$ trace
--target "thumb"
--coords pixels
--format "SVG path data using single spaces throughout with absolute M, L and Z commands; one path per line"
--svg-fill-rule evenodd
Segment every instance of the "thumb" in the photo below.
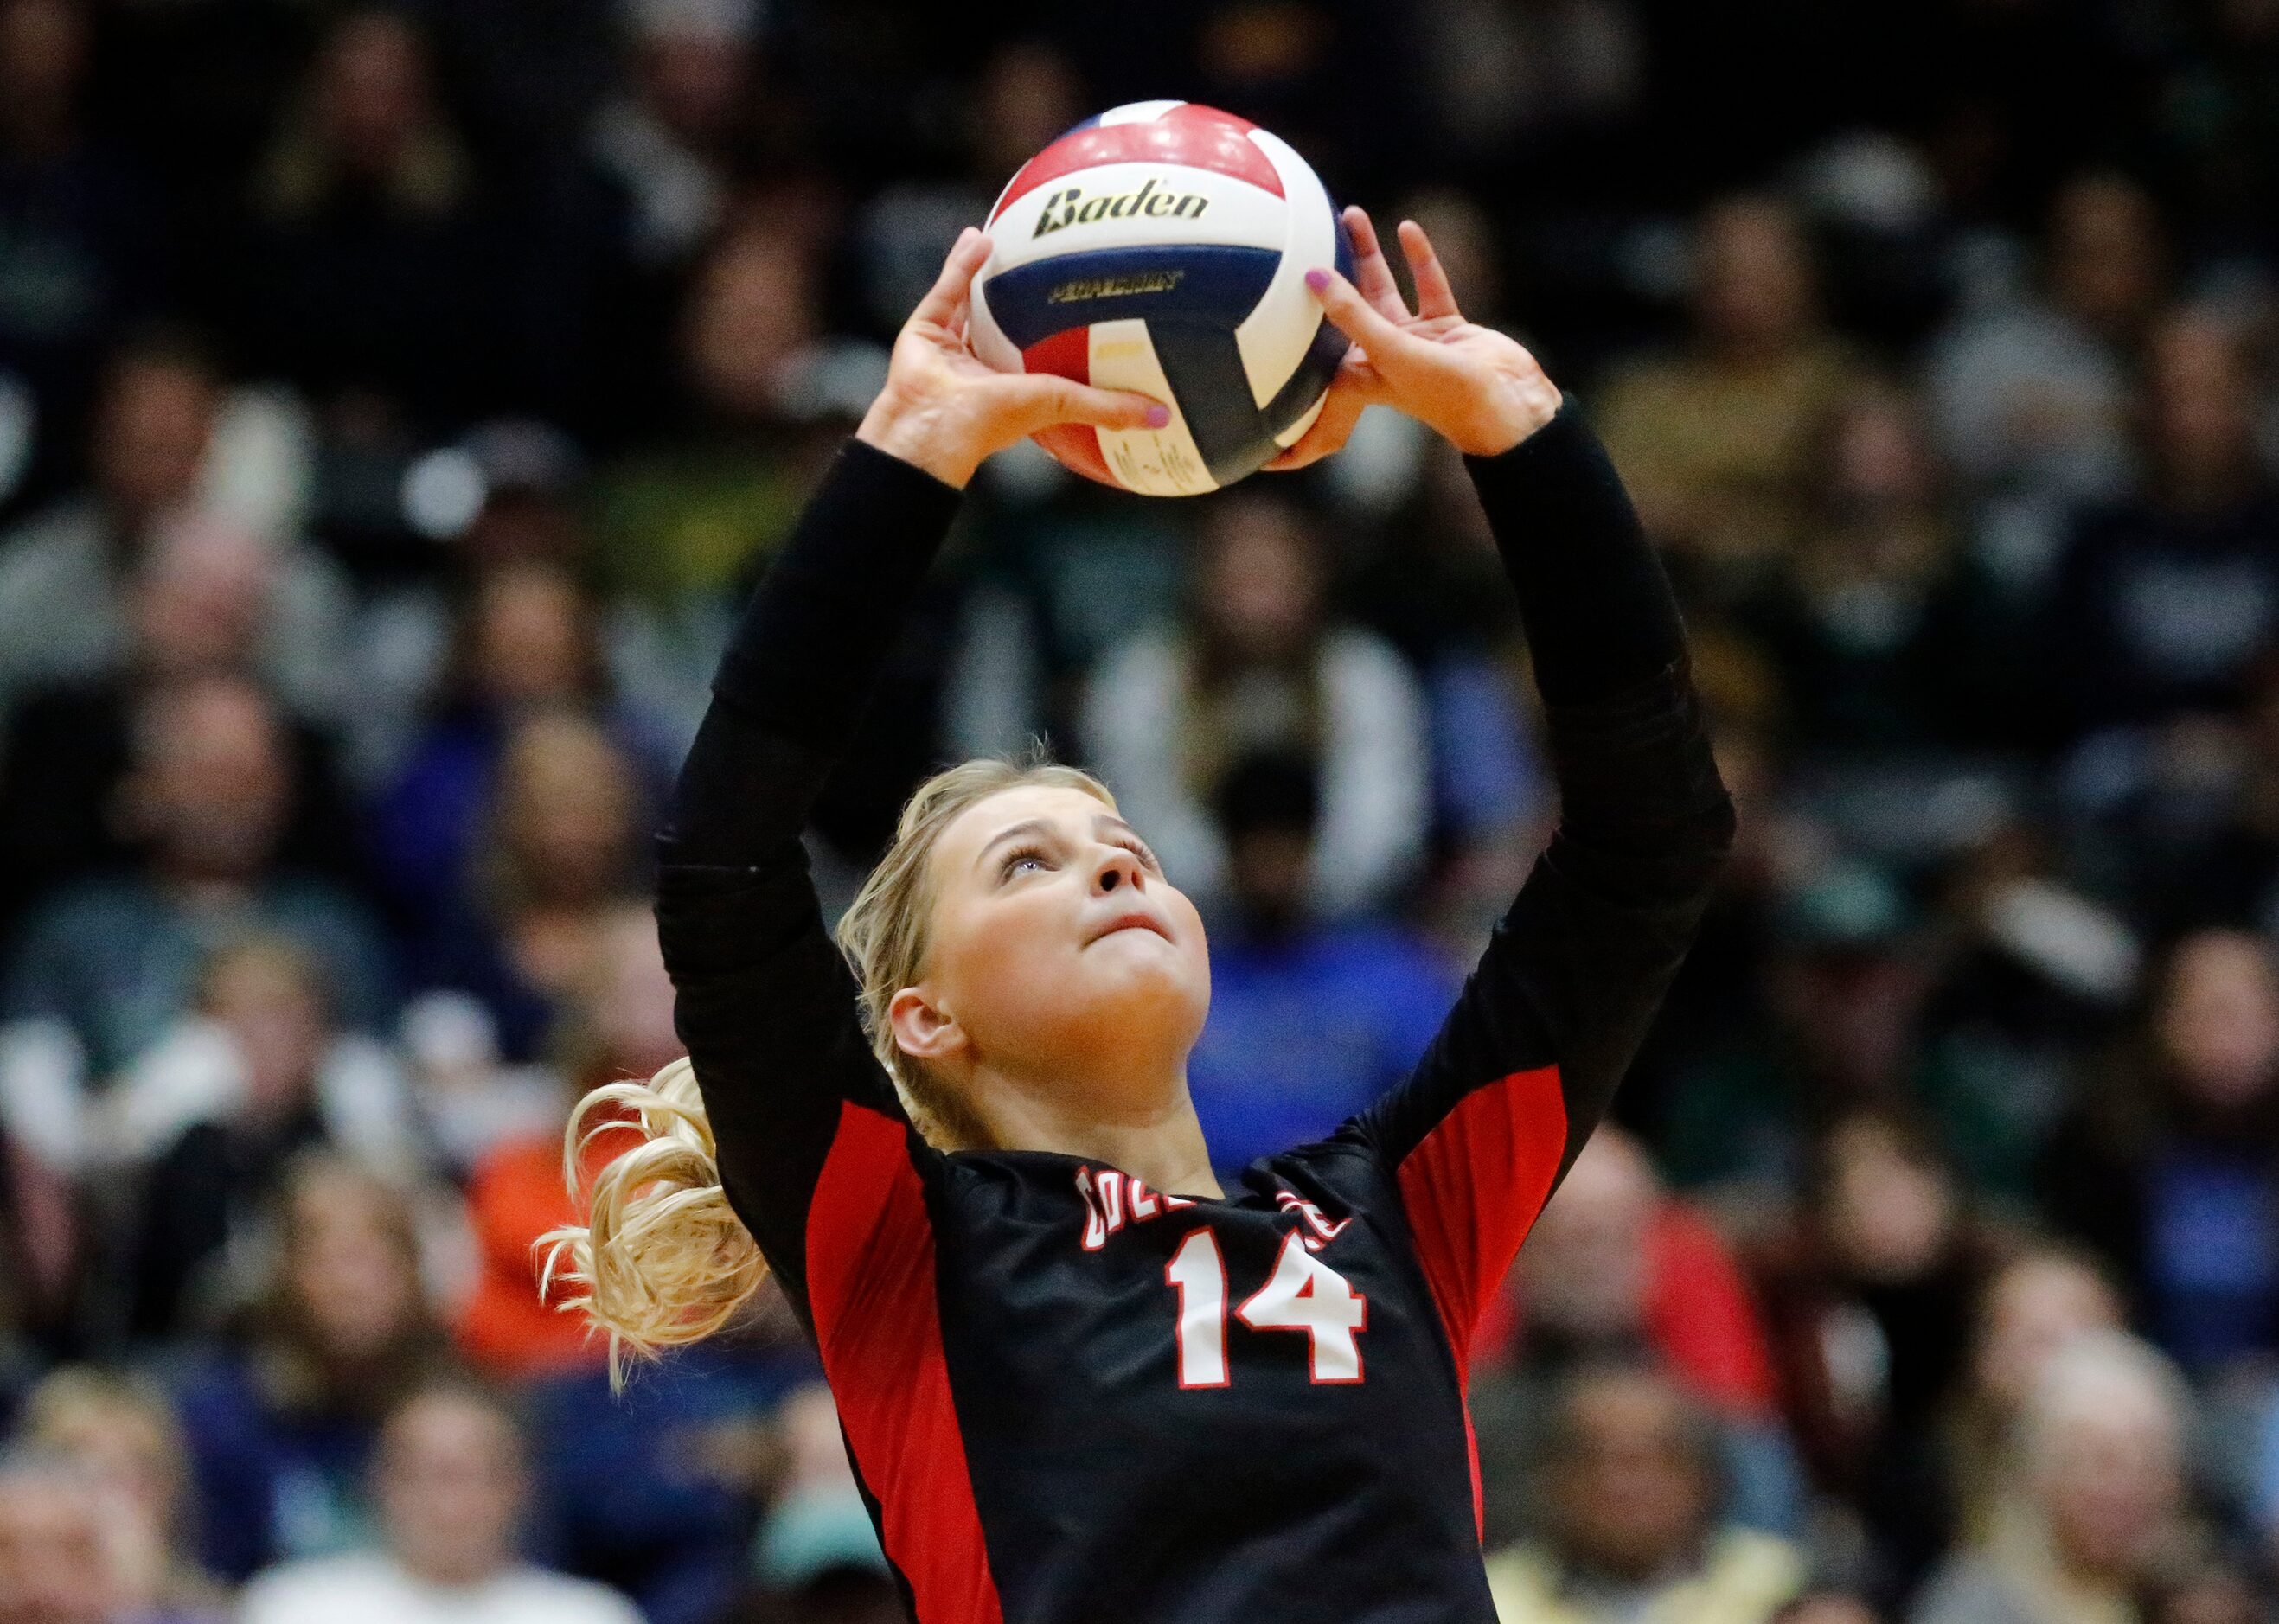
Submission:
M 1332 268 L 1317 267 L 1306 272 L 1306 282 L 1331 323 L 1375 358 L 1398 349 L 1409 337 L 1368 303 L 1347 279 Z
M 1050 374 L 1004 374 L 995 380 L 1009 417 L 1024 435 L 1060 424 L 1085 424 L 1105 429 L 1129 430 L 1167 427 L 1170 420 L 1170 409 L 1141 394 L 1098 388 Z

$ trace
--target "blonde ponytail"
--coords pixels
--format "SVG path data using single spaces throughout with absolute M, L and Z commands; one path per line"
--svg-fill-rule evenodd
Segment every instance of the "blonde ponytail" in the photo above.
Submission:
M 653 1358 L 667 1347 L 699 1341 L 724 1327 L 760 1286 L 768 1268 L 755 1241 L 730 1207 L 717 1168 L 716 1146 L 690 1061 L 684 1056 L 665 1065 L 648 1082 L 627 1081 L 597 1087 L 584 1097 L 571 1117 L 564 1138 L 564 1177 L 574 1197 L 579 1193 L 584 1153 L 602 1135 L 639 1132 L 640 1140 L 606 1163 L 593 1181 L 587 1225 L 567 1225 L 541 1236 L 536 1245 L 546 1250 L 540 1293 L 547 1297 L 557 1278 L 585 1289 L 559 1304 L 609 1332 L 611 1383 L 621 1387 L 627 1357 Z
M 640 1139 L 605 1165 L 594 1181 L 587 1224 L 564 1226 L 542 1236 L 541 1297 L 557 1279 L 585 1289 L 559 1305 L 610 1333 L 611 1382 L 620 1385 L 627 1357 L 651 1358 L 668 1347 L 701 1340 L 725 1326 L 759 1287 L 768 1270 L 757 1246 L 730 1207 L 719 1179 L 715 1143 L 689 1059 L 668 1063 L 647 1083 L 629 1081 L 596 1087 L 578 1105 L 564 1135 L 564 1176 L 573 1197 L 579 1196 L 585 1153 L 605 1133 L 639 1133 Z M 952 767 L 922 784 L 902 810 L 895 838 L 841 921 L 837 938 L 859 984 L 862 1019 L 875 1052 L 921 1135 L 943 1150 L 981 1147 L 981 1131 L 969 1109 L 897 1049 L 885 1014 L 895 992 L 921 977 L 932 901 L 928 858 L 941 833 L 964 809 L 1001 791 L 1031 785 L 1077 789 L 1115 808 L 1114 798 L 1097 778 L 1039 757 L 1019 762 L 983 759 Z

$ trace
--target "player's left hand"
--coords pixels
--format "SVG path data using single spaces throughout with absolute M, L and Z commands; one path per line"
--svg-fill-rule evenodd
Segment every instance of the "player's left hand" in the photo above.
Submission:
M 1368 215 L 1356 206 L 1343 216 L 1355 254 L 1355 283 L 1330 269 L 1310 272 L 1307 280 L 1328 317 L 1351 341 L 1319 417 L 1302 438 L 1264 466 L 1276 471 L 1302 467 L 1342 448 L 1366 406 L 1384 403 L 1416 417 L 1470 456 L 1492 456 L 1511 448 L 1552 419 L 1562 398 L 1531 353 L 1509 336 L 1465 320 L 1426 234 L 1415 221 L 1401 221 L 1398 234 L 1417 292 L 1417 310 L 1408 310 Z

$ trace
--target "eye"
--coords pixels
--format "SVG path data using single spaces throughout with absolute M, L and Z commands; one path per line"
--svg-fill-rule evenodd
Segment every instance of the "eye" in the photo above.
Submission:
M 1016 848 L 1007 854 L 1001 862 L 1000 881 L 1010 879 L 1026 865 L 1042 870 L 1049 866 L 1044 849 L 1033 845 Z
M 1161 873 L 1161 866 L 1154 853 L 1146 844 L 1135 837 L 1117 841 L 1117 843 L 1138 856 L 1145 867 L 1155 872 Z

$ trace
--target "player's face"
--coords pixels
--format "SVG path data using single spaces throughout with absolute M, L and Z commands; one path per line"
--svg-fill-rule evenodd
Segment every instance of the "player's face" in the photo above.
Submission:
M 1025 785 L 999 793 L 971 807 L 945 829 L 932 854 L 932 912 L 920 992 L 932 1016 L 952 1024 L 969 1057 L 1008 1074 L 1041 1078 L 1155 1080 L 1183 1060 L 1201 1029 L 1209 1001 L 1209 971 L 1203 925 L 1192 902 L 1165 878 L 1153 854 L 1135 831 L 1103 803 L 1078 789 Z

